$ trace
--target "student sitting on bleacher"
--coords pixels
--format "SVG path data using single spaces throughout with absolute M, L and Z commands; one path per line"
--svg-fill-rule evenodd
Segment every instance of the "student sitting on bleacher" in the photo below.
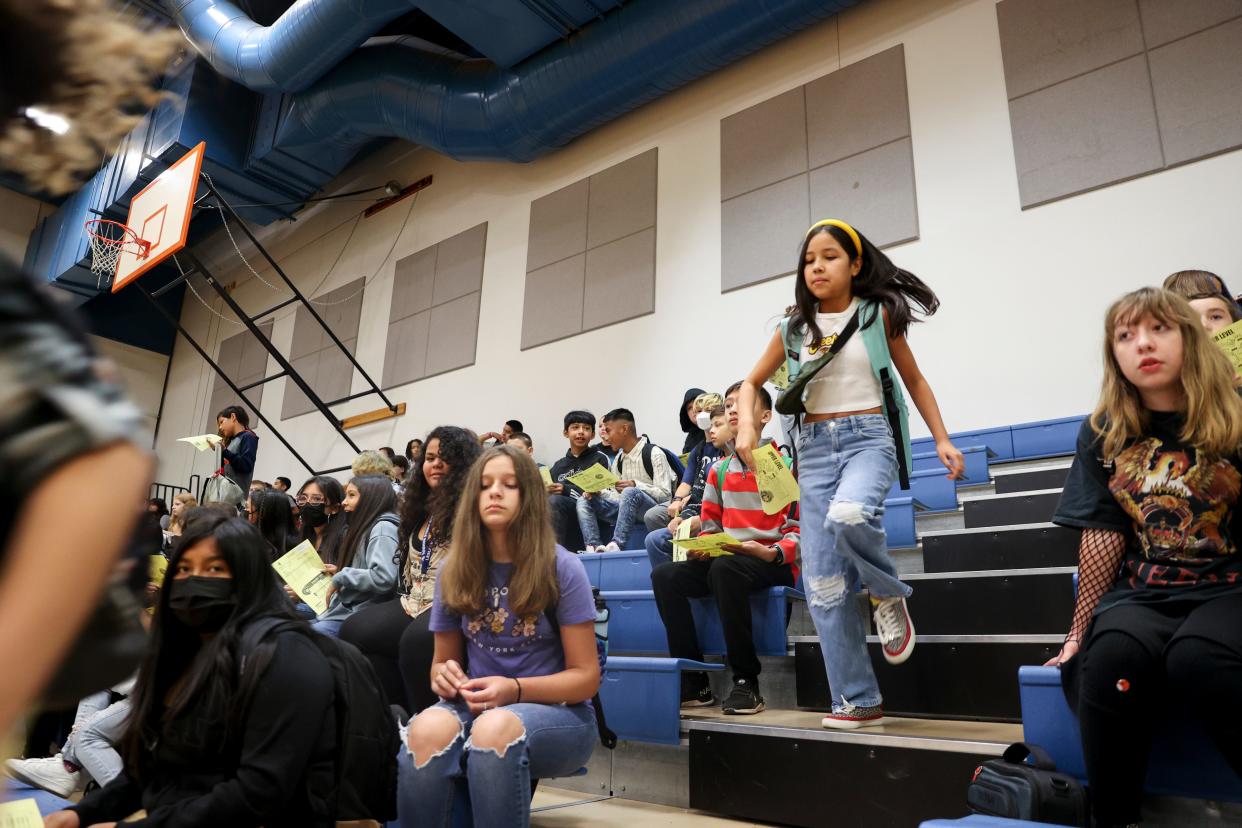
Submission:
M 1242 318 L 1242 310 L 1229 293 L 1222 280 L 1216 274 L 1200 270 L 1186 270 L 1173 273 L 1164 280 L 1163 287 L 1187 299 L 1191 307 L 1198 315 L 1205 330 L 1212 335 Z
M 660 564 L 672 560 L 673 549 L 672 538 L 684 520 L 694 521 L 693 531 L 697 534 L 703 494 L 711 467 L 726 454 L 733 432 L 729 425 L 724 405 L 719 405 L 710 412 L 711 426 L 707 433 L 708 442 L 695 446 L 686 465 L 686 474 L 668 509 L 678 511 L 665 528 L 659 528 L 649 533 L 646 539 L 646 547 L 653 569 Z
M 444 700 L 419 715 L 410 725 L 400 761 L 399 812 L 402 826 L 447 826 L 457 777 L 467 776 L 475 825 L 497 828 L 529 825 L 530 779 L 572 774 L 589 760 L 598 732 L 590 700 L 599 687 L 600 673 L 594 629 L 595 605 L 585 568 L 576 556 L 555 545 L 542 478 L 530 456 L 507 445 L 490 449 L 472 466 L 457 510 L 450 553 L 438 579 L 430 626 L 435 634 L 435 656 L 430 675 L 433 690 Z
M 51 828 L 73 828 L 111 823 L 145 809 L 146 817 L 132 824 L 150 826 L 304 827 L 333 825 L 334 815 L 326 812 L 321 792 L 334 787 L 332 745 L 323 741 L 323 733 L 333 733 L 333 681 L 329 665 L 307 633 L 279 632 L 250 652 L 243 672 L 241 644 L 246 629 L 262 619 L 292 617 L 275 581 L 265 543 L 253 525 L 202 508 L 189 516 L 182 540 L 173 553 L 153 621 L 150 647 L 131 696 L 132 712 L 120 745 L 125 767 L 120 775 L 70 809 L 52 814 L 44 823 Z
M 569 448 L 565 455 L 551 466 L 550 475 L 553 482 L 548 488 L 552 520 L 558 543 L 567 549 L 580 550 L 584 548 L 577 512 L 577 502 L 582 490 L 566 479 L 598 464 L 606 469 L 612 460 L 610 455 L 589 445 L 595 434 L 595 417 L 590 411 L 574 410 L 565 415 L 563 433 L 569 443 Z
M 750 594 L 775 586 L 793 586 L 796 580 L 799 539 L 797 521 L 793 518 L 796 502 L 770 516 L 764 512 L 755 476 L 735 453 L 716 463 L 708 475 L 702 501 L 701 533 L 727 532 L 742 543 L 725 548 L 733 554 L 701 560 L 688 553 L 689 560 L 661 564 L 651 572 L 655 599 L 667 633 L 670 657 L 703 661 L 689 599 L 713 596 L 721 619 L 729 663 L 733 673 L 733 690 L 721 706 L 725 714 L 756 714 L 766 706 L 757 686 L 761 667 L 753 641 Z M 683 707 L 709 706 L 716 703 L 705 673 L 684 672 L 681 698 Z M 762 386 L 756 395 L 754 422 L 760 430 L 772 418 L 771 397 Z M 736 401 L 737 387 L 728 396 Z
M 723 404 L 723 399 L 719 394 L 705 392 L 698 395 L 692 402 L 692 417 L 696 428 L 705 438 L 697 442 L 680 458 L 684 465 L 680 481 L 669 503 L 651 507 L 644 516 L 644 522 L 648 531 L 653 532 L 667 527 L 689 503 L 691 494 L 695 494 L 694 504 L 701 502 L 702 485 L 707 471 L 723 454 L 711 444 L 707 434 L 711 426 L 711 411 Z M 694 491 L 697 479 L 697 492 Z
M 576 503 L 580 526 L 587 551 L 619 551 L 625 545 L 631 529 L 641 521 L 646 511 L 657 504 L 669 501 L 678 476 L 663 449 L 651 443 L 647 436 L 638 434 L 633 414 L 628 409 L 618 408 L 605 415 L 604 422 L 607 426 L 610 443 L 617 452 L 609 468 L 620 479 L 613 490 L 606 490 L 597 494 L 583 494 Z M 601 524 L 612 525 L 612 538 L 606 545 L 600 546 Z
M 1242 402 L 1233 389 L 1233 370 L 1226 356 L 1206 337 L 1197 315 L 1179 295 L 1146 287 L 1115 302 L 1106 315 L 1104 383 L 1099 404 L 1080 432 L 1076 455 L 1053 522 L 1081 529 L 1079 589 L 1072 627 L 1057 659 L 1072 707 L 1076 703 L 1094 815 L 1098 826 L 1121 826 L 1137 823 L 1155 726 L 1199 718 L 1233 769 L 1242 775 L 1242 719 L 1236 710 L 1242 691 L 1242 517 L 1238 501 L 1242 486 Z

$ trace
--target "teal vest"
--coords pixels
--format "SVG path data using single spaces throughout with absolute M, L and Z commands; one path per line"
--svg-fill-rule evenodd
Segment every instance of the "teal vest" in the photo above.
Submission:
M 870 300 L 860 302 L 858 335 L 862 337 L 872 369 L 883 390 L 885 414 L 893 430 L 898 455 L 901 489 L 909 489 L 909 475 L 912 471 L 912 450 L 909 435 L 907 405 L 900 384 L 896 379 L 883 320 L 882 306 Z M 786 366 L 791 380 L 796 377 L 800 369 L 802 347 L 806 328 L 790 331 L 790 317 L 786 316 L 781 322 L 780 331 L 786 354 Z

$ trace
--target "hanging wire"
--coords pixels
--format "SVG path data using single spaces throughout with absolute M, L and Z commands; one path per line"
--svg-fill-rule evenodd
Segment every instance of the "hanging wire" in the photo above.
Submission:
M 184 282 L 196 299 L 211 313 L 222 320 L 241 327 L 241 323 L 227 317 L 217 311 L 208 304 L 197 291 L 192 284 L 191 278 L 186 275 L 175 254 L 172 258 Z

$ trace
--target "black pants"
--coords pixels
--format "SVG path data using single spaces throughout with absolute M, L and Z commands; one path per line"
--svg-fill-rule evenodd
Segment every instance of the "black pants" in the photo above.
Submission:
M 745 555 L 729 555 L 703 561 L 668 562 L 655 567 L 651 577 L 657 606 L 666 630 L 670 655 L 675 658 L 703 659 L 689 599 L 714 596 L 724 632 L 728 661 L 735 677 L 756 680 L 760 672 L 760 663 L 754 647 L 750 599 L 752 593 L 775 586 L 793 586 L 791 566 L 768 563 Z
M 585 545 L 578 519 L 575 499 L 565 495 L 549 495 L 549 503 L 555 535 L 558 543 L 567 550 L 575 552 L 582 550 Z
M 1095 821 L 1103 827 L 1139 822 L 1141 801 L 1154 730 L 1197 717 L 1234 771 L 1242 776 L 1242 716 L 1237 707 L 1242 695 L 1242 593 L 1198 603 L 1181 602 L 1165 605 L 1123 605 L 1107 610 L 1095 619 L 1078 658 L 1078 712 Z
M 430 609 L 413 619 L 405 613 L 400 600 L 395 599 L 357 611 L 342 624 L 339 637 L 359 648 L 372 664 L 390 702 L 402 705 L 412 716 L 439 701 L 430 686 L 430 672 L 434 654 L 434 634 L 429 631 Z

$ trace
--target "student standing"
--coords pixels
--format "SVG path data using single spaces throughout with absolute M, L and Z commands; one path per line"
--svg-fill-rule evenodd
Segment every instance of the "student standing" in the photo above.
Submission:
M 918 277 L 901 269 L 845 221 L 830 219 L 814 224 L 806 234 L 798 261 L 794 303 L 739 394 L 737 453 L 749 467 L 760 433 L 754 418 L 756 391 L 785 363 L 793 381 L 803 366 L 827 353 L 839 336 L 847 336 L 834 359 L 807 384 L 802 399 L 805 410 L 796 440 L 801 500 L 802 549 L 808 606 L 821 643 L 834 708 L 821 722 L 826 728 L 851 729 L 882 722 L 882 700 L 866 648 L 866 621 L 852 597 L 860 585 L 868 590 L 884 656 L 891 664 L 906 661 L 913 649 L 916 634 L 904 600 L 912 590 L 897 577 L 881 521 L 882 505 L 898 475 L 899 461 L 909 471 L 911 460 L 905 400 L 893 374 L 894 366 L 936 441 L 936 452 L 954 480 L 965 470 L 962 456 L 949 439 L 931 388 L 919 369 L 905 336 L 913 317 L 911 302 L 928 315 L 939 307 L 935 294 Z
M 1173 292 L 1146 287 L 1119 299 L 1106 313 L 1104 381 L 1099 402 L 1079 434 L 1078 449 L 1053 520 L 1081 530 L 1078 596 L 1070 632 L 1057 659 L 1071 700 L 1076 704 L 1096 826 L 1121 826 L 1138 823 L 1154 724 L 1198 718 L 1234 771 L 1242 774 L 1242 721 L 1235 710 L 1242 693 L 1242 517 L 1238 501 L 1242 486 L 1242 401 L 1234 391 L 1232 365 L 1202 330 L 1197 313 Z
M 530 456 L 509 446 L 488 449 L 472 467 L 456 514 L 452 550 L 438 580 L 431 621 L 436 640 L 430 683 L 442 700 L 410 723 L 400 766 L 399 808 L 402 826 L 447 825 L 456 778 L 467 776 L 475 824 L 494 828 L 529 825 L 530 779 L 573 773 L 590 758 L 598 730 L 589 700 L 596 692 L 601 678 L 594 634 L 595 606 L 586 572 L 578 558 L 555 545 L 541 476 Z
M 248 492 L 253 476 L 257 455 L 258 437 L 249 427 L 249 415 L 242 406 L 232 405 L 221 410 L 217 416 L 217 433 L 223 442 L 222 453 L 223 465 L 221 473 L 236 483 L 241 492 Z

